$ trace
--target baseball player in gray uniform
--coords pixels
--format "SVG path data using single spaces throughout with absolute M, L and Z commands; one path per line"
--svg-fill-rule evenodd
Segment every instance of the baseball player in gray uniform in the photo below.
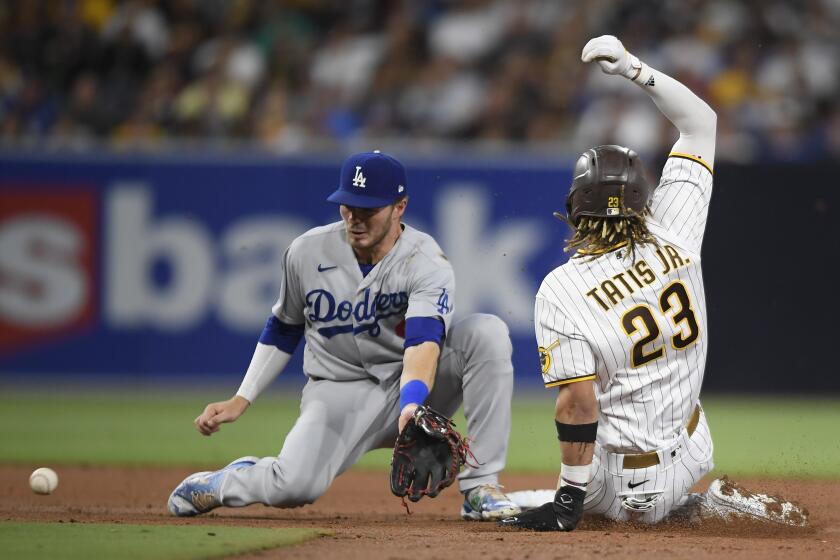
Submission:
M 742 491 L 729 481 L 715 480 L 704 495 L 689 494 L 691 487 L 713 468 L 713 443 L 699 399 L 708 346 L 706 308 L 700 254 L 712 189 L 716 126 L 716 113 L 682 84 L 638 60 L 613 36 L 603 36 L 590 40 L 581 52 L 583 62 L 596 61 L 605 73 L 623 76 L 642 88 L 680 132 L 655 189 L 645 178 L 639 158 L 630 148 L 602 145 L 583 152 L 575 166 L 565 217 L 575 231 L 568 247 L 577 251 L 573 258 L 547 275 L 535 296 L 535 328 L 545 387 L 560 387 L 554 414 L 563 461 L 553 501 L 501 522 L 507 526 L 540 530 L 572 531 L 585 512 L 615 520 L 657 523 L 676 510 L 700 508 L 703 513 L 748 515 L 797 525 L 803 520 L 801 513 L 789 502 L 768 505 L 773 498 Z
M 478 520 L 499 519 L 520 512 L 498 485 L 498 474 L 504 468 L 510 425 L 510 405 L 513 384 L 512 349 L 507 326 L 494 315 L 474 314 L 453 322 L 455 283 L 452 266 L 433 238 L 401 222 L 409 197 L 404 166 L 392 156 L 376 151 L 351 155 L 342 166 L 338 188 L 327 200 L 340 205 L 341 221 L 310 230 L 293 241 L 284 256 L 281 289 L 238 392 L 231 399 L 209 404 L 194 422 L 198 430 L 209 437 L 222 423 L 235 421 L 286 366 L 301 338 L 305 338 L 303 367 L 308 380 L 302 392 L 301 412 L 277 457 L 241 457 L 220 470 L 190 475 L 172 492 L 167 505 L 175 516 L 194 516 L 221 506 L 238 507 L 256 503 L 279 507 L 295 507 L 313 502 L 369 449 L 393 447 L 398 434 L 418 406 L 424 403 L 449 416 L 463 403 L 476 463 L 463 469 L 458 481 L 465 498 L 461 513 L 464 518 Z

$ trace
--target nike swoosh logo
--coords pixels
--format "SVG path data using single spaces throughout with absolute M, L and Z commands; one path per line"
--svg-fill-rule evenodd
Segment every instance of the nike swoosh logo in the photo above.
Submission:
M 320 264 L 319 264 L 317 269 L 318 269 L 319 272 L 322 272 L 337 268 L 337 265 L 331 266 L 324 266 Z
M 631 489 L 633 489 L 649 481 L 649 479 L 645 479 L 644 481 L 637 483 L 628 483 L 628 487 Z

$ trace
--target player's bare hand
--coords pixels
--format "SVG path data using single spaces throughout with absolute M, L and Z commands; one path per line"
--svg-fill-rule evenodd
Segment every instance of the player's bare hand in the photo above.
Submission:
M 248 400 L 240 396 L 235 396 L 228 400 L 208 404 L 205 408 L 202 414 L 195 419 L 194 423 L 199 432 L 208 437 L 219 430 L 219 425 L 223 423 L 227 423 L 235 421 L 243 414 L 250 404 Z
M 417 404 L 408 404 L 402 410 L 399 418 L 398 425 L 399 433 L 402 433 L 403 429 L 413 416 L 418 406 Z
M 619 39 L 610 35 L 604 35 L 589 40 L 582 50 L 581 60 L 586 63 L 596 61 L 603 71 L 608 74 L 619 74 L 631 79 L 636 76 L 641 65 L 638 59 L 627 51 Z

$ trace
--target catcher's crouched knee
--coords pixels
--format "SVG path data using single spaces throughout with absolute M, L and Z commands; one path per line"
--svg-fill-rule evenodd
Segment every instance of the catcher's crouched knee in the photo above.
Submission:
M 490 360 L 510 360 L 512 353 L 512 346 L 508 327 L 505 322 L 495 315 L 480 313 L 476 313 L 468 316 L 457 322 L 453 327 L 450 334 L 453 338 L 453 346 L 464 351 L 468 359 L 485 361 Z

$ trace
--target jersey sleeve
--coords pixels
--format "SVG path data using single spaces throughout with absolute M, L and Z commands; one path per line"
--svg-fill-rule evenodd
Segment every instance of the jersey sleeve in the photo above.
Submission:
M 439 259 L 421 260 L 415 259 L 418 263 L 417 277 L 410 284 L 408 308 L 405 316 L 407 320 L 413 317 L 439 317 L 444 323 L 446 333 L 449 329 L 454 308 L 454 300 L 455 284 L 453 268 L 443 256 Z
M 712 191 L 713 175 L 711 164 L 696 156 L 672 152 L 666 162 L 659 184 L 652 197 L 651 206 L 653 219 L 685 243 L 691 249 L 699 253 L 702 245 Z
M 546 388 L 554 387 L 574 382 L 592 380 L 596 379 L 596 364 L 593 352 L 585 337 L 563 311 L 550 301 L 538 295 L 535 301 L 535 329 L 543 379 Z
M 273 315 L 283 323 L 294 325 L 301 325 L 305 323 L 304 308 L 304 298 L 301 288 L 300 276 L 295 265 L 294 242 L 284 254 L 281 275 L 281 284 L 278 298 L 272 309 Z

